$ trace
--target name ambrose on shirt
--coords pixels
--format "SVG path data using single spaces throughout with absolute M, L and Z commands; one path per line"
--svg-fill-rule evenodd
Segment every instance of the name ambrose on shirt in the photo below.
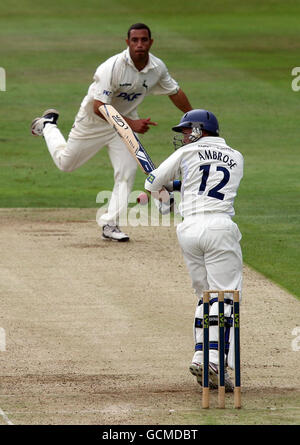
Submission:
M 210 160 L 217 160 L 222 162 L 226 164 L 231 169 L 236 166 L 237 166 L 237 163 L 229 156 L 221 151 L 213 150 L 209 149 L 205 149 L 203 150 L 198 152 L 201 161 Z

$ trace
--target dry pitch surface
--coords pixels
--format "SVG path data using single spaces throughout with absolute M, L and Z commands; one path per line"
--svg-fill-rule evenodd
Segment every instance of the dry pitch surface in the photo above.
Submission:
M 131 242 L 123 244 L 102 241 L 95 220 L 95 209 L 27 210 L 1 209 L 0 297 L 0 326 L 6 335 L 6 350 L 0 352 L 0 424 L 95 424 L 102 425 L 125 424 L 204 424 L 209 421 L 209 414 L 201 409 L 201 390 L 187 369 L 193 353 L 192 325 L 196 301 L 177 241 L 174 227 L 129 227 L 125 230 L 131 235 Z M 300 353 L 295 328 L 300 325 L 298 300 L 245 266 L 243 299 L 241 311 L 243 410 L 210 410 L 218 423 L 300 423 L 299 401 Z M 226 405 L 232 407 L 232 396 L 226 395 Z M 211 404 L 216 407 L 216 394 L 211 394 Z

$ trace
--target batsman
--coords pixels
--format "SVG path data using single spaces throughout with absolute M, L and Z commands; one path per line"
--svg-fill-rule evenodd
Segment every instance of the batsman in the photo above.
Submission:
M 177 235 L 198 301 L 195 313 L 194 329 L 195 349 L 189 370 L 197 378 L 197 382 L 202 386 L 203 360 L 203 290 L 239 290 L 241 296 L 243 263 L 240 244 L 241 234 L 237 224 L 231 219 L 234 215 L 234 201 L 243 173 L 243 157 L 240 152 L 230 147 L 223 138 L 219 136 L 219 124 L 215 115 L 208 110 L 194 109 L 184 114 L 179 124 L 171 128 L 181 136 L 175 136 L 174 141 L 176 151 L 148 176 L 145 182 L 145 188 L 152 193 L 158 192 L 172 180 L 182 179 L 180 211 L 184 221 L 177 226 Z M 212 390 L 218 388 L 218 307 L 216 295 L 210 294 L 209 327 L 209 385 Z M 225 341 L 226 365 L 234 369 L 234 352 L 232 319 L 233 309 L 232 294 L 225 293 L 224 313 L 225 317 Z M 233 384 L 226 369 L 225 376 L 225 391 L 233 392 Z

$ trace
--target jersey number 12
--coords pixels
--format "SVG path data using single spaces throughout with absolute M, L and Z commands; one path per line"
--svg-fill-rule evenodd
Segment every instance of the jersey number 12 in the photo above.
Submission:
M 222 171 L 223 173 L 223 177 L 222 179 L 216 186 L 209 190 L 207 196 L 208 196 L 221 200 L 223 200 L 225 195 L 224 194 L 219 192 L 228 182 L 230 178 L 230 173 L 227 168 L 219 166 L 215 169 L 218 171 Z M 207 164 L 209 165 L 201 165 L 200 167 L 200 171 L 204 170 L 203 171 L 201 184 L 200 185 L 198 194 L 200 195 L 203 194 L 206 188 L 211 166 L 211 164 Z

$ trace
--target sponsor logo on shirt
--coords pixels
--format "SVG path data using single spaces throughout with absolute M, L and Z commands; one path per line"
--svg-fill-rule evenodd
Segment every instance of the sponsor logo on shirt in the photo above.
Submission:
M 141 93 L 131 93 L 129 94 L 125 92 L 121 92 L 117 97 L 123 98 L 123 99 L 128 101 L 132 101 L 136 99 L 141 95 L 143 94 Z

